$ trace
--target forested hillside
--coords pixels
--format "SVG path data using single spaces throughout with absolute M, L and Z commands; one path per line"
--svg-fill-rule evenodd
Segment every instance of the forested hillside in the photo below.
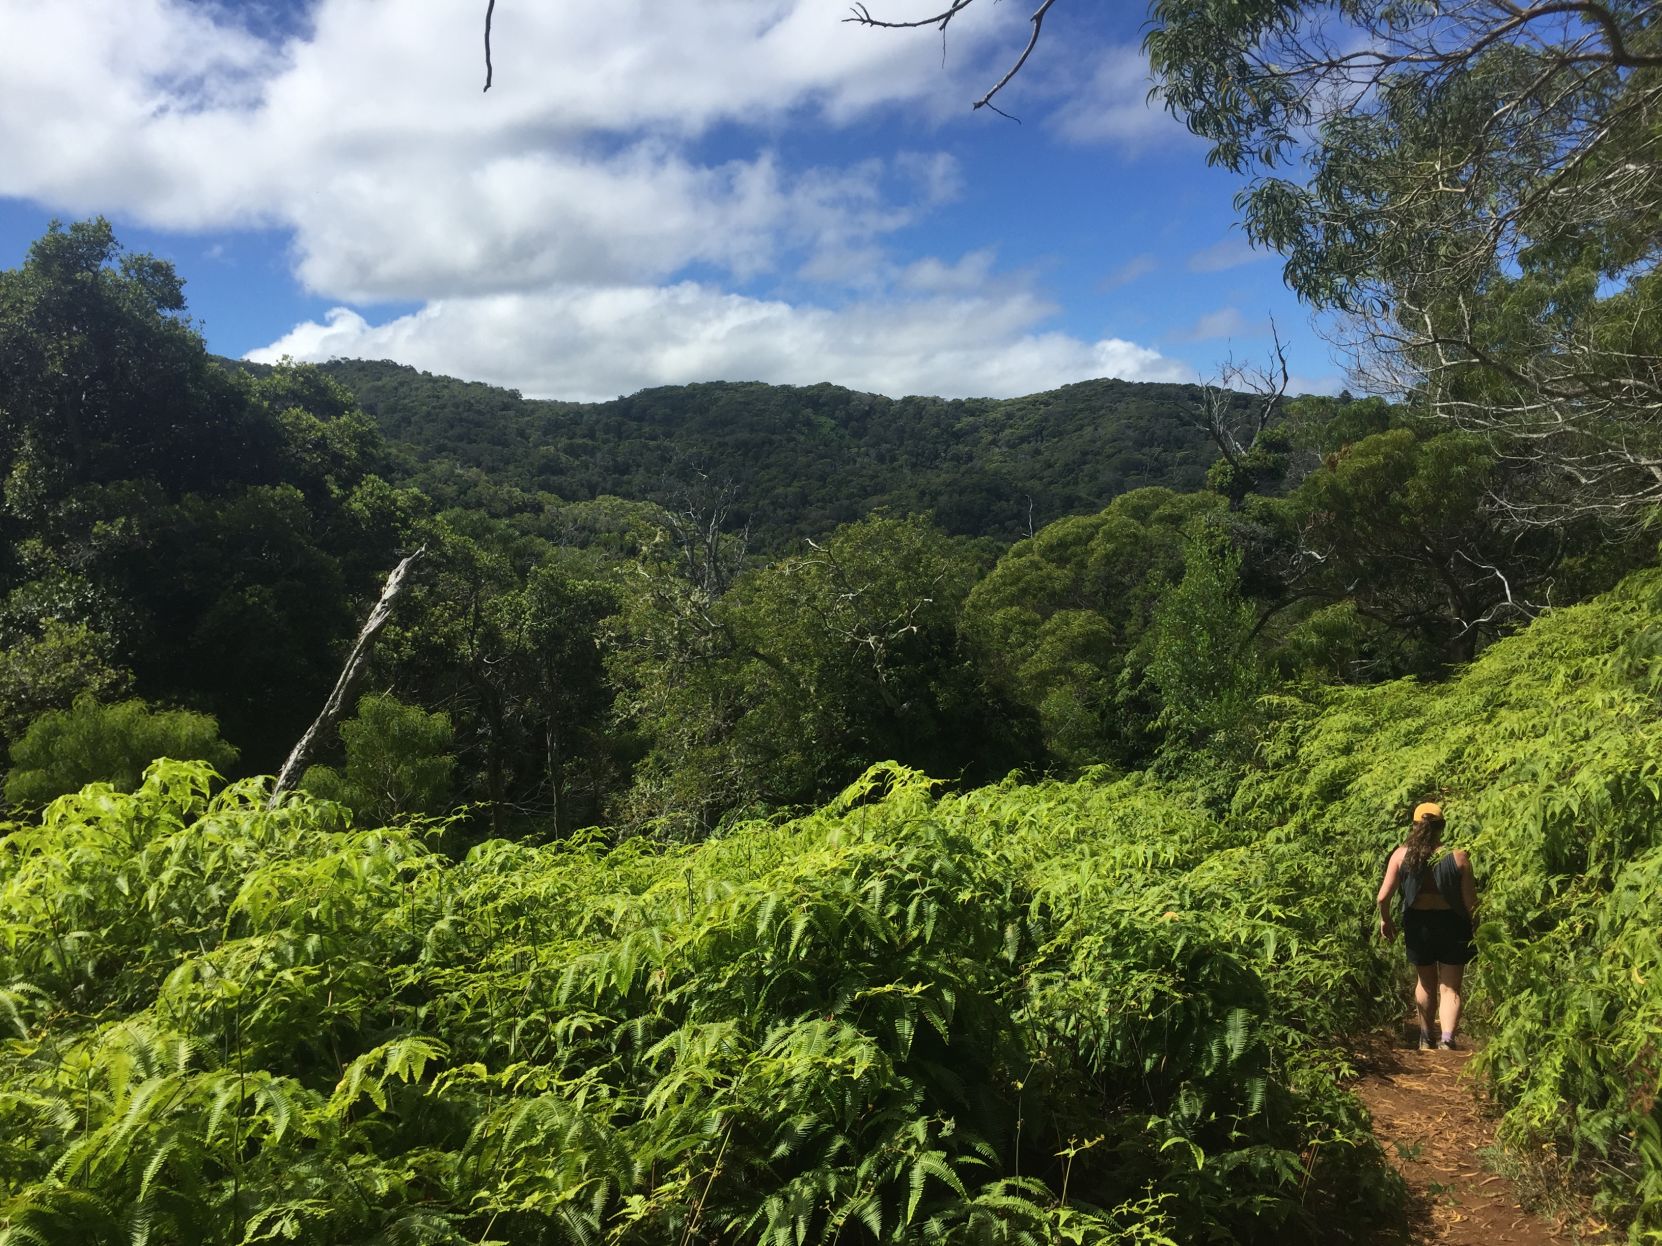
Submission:
M 808 387 L 719 383 L 653 389 L 598 405 L 526 400 L 511 391 L 424 373 L 395 363 L 342 360 L 323 365 L 376 421 L 394 451 L 406 451 L 410 479 L 439 501 L 479 505 L 508 487 L 574 501 L 612 495 L 678 507 L 691 497 L 721 489 L 731 494 L 729 520 L 770 553 L 886 507 L 899 513 L 931 513 L 946 532 L 1011 540 L 1066 514 L 1097 511 L 1121 493 L 1150 484 L 1183 490 L 1199 488 L 1216 451 L 1203 422 L 1199 386 L 1099 380 L 1012 400 L 891 399 L 825 384 Z
M 12 757 L 5 799 L 29 808 L 96 778 L 132 783 L 156 752 L 187 751 L 243 775 L 274 771 L 321 704 L 382 577 L 405 552 L 424 551 L 339 734 L 327 733 L 306 784 L 376 819 L 468 806 L 471 833 L 559 834 L 602 822 L 632 833 L 699 836 L 751 810 L 816 805 L 881 759 L 974 785 L 1004 776 L 1179 764 L 1197 748 L 1242 760 L 1252 753 L 1254 700 L 1280 688 L 1443 675 L 1543 609 L 1596 594 L 1651 557 L 1648 541 L 1586 519 L 1519 528 L 1506 509 L 1539 489 L 1539 472 L 1484 440 L 1380 399 L 1229 400 L 1211 411 L 1221 453 L 1194 489 L 1149 484 L 1041 526 L 1014 542 L 951 532 L 918 489 L 975 502 L 962 474 L 1031 473 L 1059 506 L 1068 463 L 1106 492 L 1116 471 L 1081 448 L 1161 430 L 1196 438 L 1190 416 L 1155 399 L 1196 393 L 1102 382 L 1003 404 L 882 401 L 827 387 L 700 386 L 586 408 L 522 403 L 507 393 L 379 365 L 341 365 L 382 408 L 388 435 L 329 371 L 302 366 L 230 371 L 217 366 L 186 319 L 179 276 L 153 258 L 125 253 L 104 221 L 52 229 L 20 269 L 0 275 L 6 501 L 0 583 L 0 729 Z M 653 499 L 587 495 L 605 475 L 550 493 L 537 462 L 571 465 L 608 444 L 619 480 L 685 471 Z M 1005 522 L 974 504 L 982 532 Z M 456 457 L 421 458 L 420 443 Z

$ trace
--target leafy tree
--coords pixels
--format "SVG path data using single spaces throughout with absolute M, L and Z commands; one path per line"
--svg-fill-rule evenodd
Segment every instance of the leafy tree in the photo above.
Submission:
M 540 767 L 526 767 L 541 776 L 537 791 L 520 796 L 520 805 L 537 805 L 556 833 L 580 824 L 579 817 L 598 820 L 600 795 L 611 776 L 606 765 L 610 747 L 602 732 L 612 697 L 606 684 L 600 642 L 602 624 L 616 610 L 617 590 L 551 558 L 531 568 L 522 586 L 496 598 L 488 610 L 502 643 L 498 669 L 528 752 L 540 752 Z M 576 787 L 583 800 L 574 806 L 569 798 Z
M 741 580 L 723 603 L 725 620 L 739 642 L 747 711 L 735 734 L 741 749 L 755 756 L 767 773 L 758 794 L 770 800 L 810 800 L 846 782 L 874 761 L 892 760 L 940 774 L 985 772 L 989 760 L 982 753 L 990 725 L 990 713 L 958 641 L 959 612 L 981 569 L 967 543 L 950 538 L 926 518 L 877 516 L 840 528 L 802 553 Z
M 340 655 L 361 622 L 339 559 L 320 544 L 317 521 L 296 486 L 253 486 L 223 500 L 191 495 L 156 517 L 148 549 L 125 568 L 124 596 L 146 606 L 151 628 L 132 660 L 140 687 L 209 705 L 249 755 L 276 764 L 315 714 L 338 672 Z
M 220 738 L 216 721 L 211 716 L 184 710 L 157 709 L 138 699 L 106 704 L 82 694 L 68 710 L 51 710 L 36 719 L 10 747 L 12 765 L 3 788 L 8 805 L 31 809 L 94 782 L 110 783 L 119 791 L 135 791 L 146 768 L 157 758 L 204 761 L 219 771 L 229 769 L 238 751 Z
M 1168 748 L 1186 752 L 1202 747 L 1239 758 L 1250 745 L 1256 699 L 1266 688 L 1265 672 L 1253 642 L 1258 629 L 1257 611 L 1241 596 L 1239 578 L 1241 558 L 1220 527 L 1200 521 L 1186 533 L 1182 579 L 1162 594 L 1141 644 L 1143 675 L 1158 695 L 1162 707 L 1157 725 L 1166 732 Z
M 1147 44 L 1167 107 L 1211 143 L 1210 160 L 1254 179 L 1239 198 L 1249 237 L 1286 255 L 1286 280 L 1304 299 L 1352 316 L 1380 392 L 1417 395 L 1437 416 L 1499 436 L 1506 452 L 1548 468 L 1542 489 L 1514 518 L 1529 522 L 1595 510 L 1635 518 L 1662 494 L 1656 365 L 1662 354 L 1662 287 L 1655 271 L 1657 214 L 1662 205 L 1662 51 L 1650 6 L 1626 2 L 1521 6 L 1502 0 L 1461 0 L 1433 5 L 1295 0 L 1223 5 L 1204 0 L 1156 0 Z
M 369 694 L 359 699 L 356 716 L 339 724 L 339 734 L 345 750 L 345 765 L 341 771 L 322 765 L 308 768 L 300 784 L 305 790 L 350 807 L 361 825 L 382 825 L 409 815 L 435 815 L 449 809 L 453 794 L 453 732 L 448 714 L 430 713 L 399 701 L 389 694 Z
M 381 436 L 373 420 L 363 412 L 348 389 L 320 368 L 286 362 L 255 375 L 249 390 L 253 406 L 282 431 L 282 440 L 274 464 L 279 478 L 298 486 L 314 504 L 338 501 L 380 464 L 385 452 Z
M 494 834 L 502 833 L 519 776 L 520 735 L 509 689 L 501 679 L 505 645 L 495 601 L 515 591 L 547 547 L 482 514 L 451 510 L 438 517 L 424 532 L 430 550 L 408 595 L 406 606 L 387 628 L 378 647 L 376 667 L 389 673 L 389 682 L 418 691 L 421 701 L 448 711 L 457 730 L 458 752 L 472 796 L 488 808 Z
M 614 590 L 596 577 L 592 566 L 505 522 L 475 512 L 451 511 L 440 516 L 423 530 L 429 551 L 406 607 L 387 629 L 376 662 L 399 686 L 418 689 L 424 702 L 444 708 L 456 726 L 459 759 L 475 798 L 488 807 L 494 833 L 503 833 L 511 816 L 537 817 L 557 830 L 597 819 L 602 795 L 611 781 L 611 743 L 601 731 L 610 703 L 599 646 L 600 621 L 614 610 Z
M 339 653 L 418 506 L 370 473 L 380 460 L 379 435 L 345 392 L 314 369 L 283 367 L 254 380 L 215 361 L 184 314 L 183 283 L 167 263 L 122 251 L 106 220 L 52 226 L 20 268 L 0 273 L 0 547 L 0 628 L 19 638 L 97 634 L 107 668 L 130 671 L 138 693 L 212 710 L 254 762 L 273 765 L 310 718 L 333 678 Z
M 123 253 L 108 222 L 101 218 L 64 227 L 56 222 L 33 244 L 22 267 L 0 273 L 0 412 L 0 476 L 5 482 L 6 512 L 14 521 L 40 512 L 82 485 L 143 478 L 172 494 L 243 479 L 263 471 L 275 448 L 275 429 L 249 416 L 246 392 L 239 379 L 213 363 L 184 317 L 183 283 L 170 265 L 145 254 Z
M 1558 600 L 1574 600 L 1608 586 L 1647 556 L 1643 542 L 1614 540 L 1587 522 L 1555 532 L 1519 531 L 1495 495 L 1510 492 L 1509 467 L 1483 440 L 1421 421 L 1363 437 L 1331 452 L 1278 510 L 1296 533 L 1296 552 L 1289 576 L 1294 591 L 1329 602 L 1350 600 L 1358 615 L 1382 625 L 1399 650 L 1378 673 L 1430 672 L 1452 662 L 1469 660 L 1483 644 Z
M 621 618 L 612 670 L 624 689 L 619 706 L 644 737 L 645 751 L 625 814 L 638 825 L 666 817 L 677 827 L 703 832 L 734 808 L 808 801 L 834 790 L 875 760 L 928 761 L 940 773 L 987 774 L 1011 755 L 1009 734 L 978 684 L 957 636 L 959 611 L 979 568 L 973 552 L 920 517 L 894 519 L 880 516 L 843 527 L 805 552 L 748 573 L 717 598 L 663 562 L 643 564 L 639 585 Z
M 105 700 L 127 691 L 132 675 L 115 664 L 112 639 L 83 625 L 46 617 L 37 633 L 14 634 L 0 651 L 0 740 L 17 740 L 29 723 L 47 710 L 68 708 L 82 694 Z
M 1216 511 L 1223 504 L 1218 496 L 1148 488 L 1122 495 L 1099 514 L 1059 520 L 1009 550 L 968 595 L 962 628 L 979 669 L 994 688 L 1037 716 L 1046 749 L 1054 763 L 1070 769 L 1103 762 L 1127 764 L 1146 758 L 1154 742 L 1149 730 L 1159 708 L 1141 693 L 1142 683 L 1126 670 L 1164 590 L 1182 574 L 1185 529 L 1196 517 Z

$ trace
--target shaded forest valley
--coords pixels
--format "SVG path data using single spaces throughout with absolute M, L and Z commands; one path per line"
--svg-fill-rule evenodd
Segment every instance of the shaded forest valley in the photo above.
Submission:
M 546 402 L 380 363 L 255 368 L 212 358 L 187 317 L 180 275 L 92 221 L 51 229 L 0 283 L 1 733 L 9 755 L 0 856 L 0 1242 L 1317 1242 L 1393 1221 L 1401 1196 L 1346 1082 L 1348 1039 L 1401 1015 L 1400 951 L 1371 938 L 1372 891 L 1414 801 L 1438 798 L 1481 872 L 1476 1068 L 1505 1112 L 1500 1133 L 1644 1241 L 1662 1235 L 1662 898 L 1662 588 L 1653 533 L 1569 508 L 1551 523 L 1517 523 L 1518 510 L 1560 504 L 1563 482 L 1495 438 L 1458 430 L 1417 404 L 1099 381 L 1016 400 L 885 399 L 828 386 L 692 385 L 592 405 Z M 349 711 L 297 790 L 269 806 L 270 775 L 319 709 L 389 568 L 423 551 Z

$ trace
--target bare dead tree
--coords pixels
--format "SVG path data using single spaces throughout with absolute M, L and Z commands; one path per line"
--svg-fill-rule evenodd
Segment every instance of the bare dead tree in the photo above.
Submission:
M 944 569 L 897 611 L 873 609 L 871 588 L 842 564 L 830 544 L 807 540 L 811 552 L 804 561 L 804 566 L 822 568 L 832 589 L 832 600 L 836 615 L 826 614 L 826 628 L 841 641 L 868 657 L 881 699 L 891 711 L 902 715 L 909 708 L 894 689 L 895 647 L 920 631 L 919 616 L 935 601 L 934 595 L 947 576 Z
M 1602 308 L 1599 316 L 1564 324 L 1526 317 L 1515 322 L 1504 353 L 1490 345 L 1471 297 L 1455 295 L 1434 307 L 1410 297 L 1393 309 L 1356 311 L 1334 328 L 1348 339 L 1356 382 L 1372 391 L 1420 404 L 1460 428 L 1485 436 L 1498 456 L 1510 462 L 1520 476 L 1540 482 L 1529 494 L 1497 499 L 1516 523 L 1541 526 L 1596 515 L 1627 531 L 1646 522 L 1649 510 L 1662 501 L 1662 359 L 1643 320 L 1654 314 L 1636 301 L 1630 309 Z M 1614 323 L 1624 314 L 1633 324 Z
M 1249 451 L 1281 408 L 1291 381 L 1285 346 L 1273 318 L 1270 323 L 1273 342 L 1263 362 L 1237 361 L 1231 354 L 1220 367 L 1217 376 L 1203 383 L 1198 423 L 1231 466 L 1240 469 Z
M 743 566 L 749 543 L 749 523 L 734 531 L 730 526 L 731 514 L 740 490 L 731 480 L 717 481 L 701 470 L 693 469 L 692 479 L 679 487 L 677 501 L 665 507 L 664 527 L 676 551 L 676 561 L 682 577 L 701 592 L 706 600 L 712 601 L 724 594 Z
M 425 553 L 425 547 L 421 547 L 401 560 L 387 577 L 380 596 L 360 631 L 337 680 L 321 711 L 290 753 L 276 779 L 267 803 L 269 809 L 280 803 L 282 795 L 297 783 L 317 742 L 339 717 L 353 688 L 369 661 L 375 638 L 391 617 L 393 606 L 406 587 L 409 570 Z

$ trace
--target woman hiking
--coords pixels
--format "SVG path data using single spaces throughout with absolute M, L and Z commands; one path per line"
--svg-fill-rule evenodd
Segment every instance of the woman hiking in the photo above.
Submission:
M 1476 906 L 1475 882 L 1468 853 L 1458 849 L 1432 860 L 1440 844 L 1445 823 L 1441 806 L 1427 802 L 1415 806 L 1408 840 L 1393 852 L 1376 898 L 1381 938 L 1390 941 L 1397 933 L 1388 907 L 1392 893 L 1401 893 L 1401 926 L 1407 958 L 1417 972 L 1415 996 L 1420 1025 L 1419 1048 L 1424 1051 L 1433 1048 L 1432 1023 L 1440 1019 L 1440 1039 L 1434 1044 L 1440 1050 L 1453 1050 L 1462 1007 L 1461 992 L 1464 968 L 1474 956 L 1472 915 Z

